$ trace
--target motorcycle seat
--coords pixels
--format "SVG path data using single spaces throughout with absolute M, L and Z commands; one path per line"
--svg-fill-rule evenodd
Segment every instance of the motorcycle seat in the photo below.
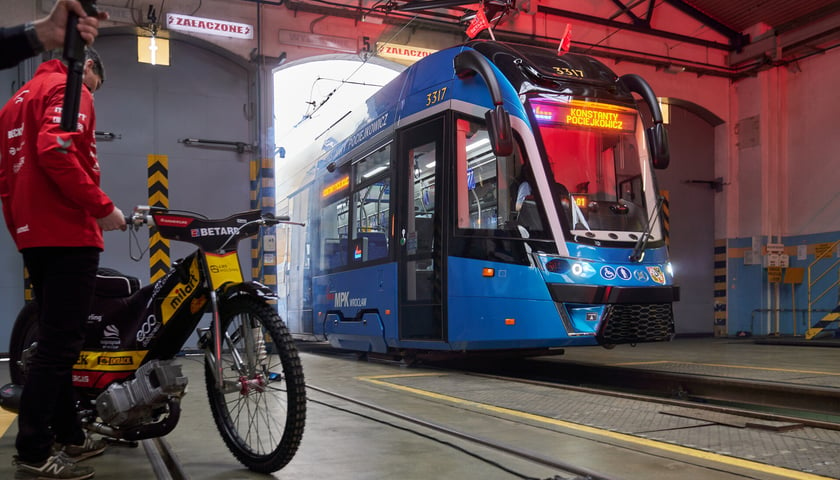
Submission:
M 96 295 L 102 297 L 126 297 L 131 295 L 140 289 L 140 282 L 138 278 L 123 274 L 115 270 L 105 268 L 101 268 L 97 271 L 96 288 Z

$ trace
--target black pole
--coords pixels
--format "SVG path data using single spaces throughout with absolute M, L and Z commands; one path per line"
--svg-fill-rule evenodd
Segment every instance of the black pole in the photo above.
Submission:
M 73 12 L 69 10 L 65 34 L 63 58 L 67 63 L 68 71 L 61 120 L 61 129 L 68 132 L 75 132 L 77 127 L 81 90 L 82 86 L 85 60 L 84 42 L 77 28 L 79 17 Z M 97 15 L 95 0 L 79 0 L 88 15 Z

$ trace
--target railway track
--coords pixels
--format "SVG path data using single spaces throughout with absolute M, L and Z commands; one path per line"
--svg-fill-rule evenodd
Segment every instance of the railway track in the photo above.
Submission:
M 771 422 L 791 423 L 796 422 L 803 425 L 840 431 L 840 389 L 785 382 L 734 378 L 716 375 L 665 372 L 660 370 L 596 364 L 566 360 L 560 357 L 523 358 L 483 357 L 477 356 L 442 360 L 420 360 L 422 366 L 468 373 L 517 382 L 531 382 L 601 394 L 648 400 L 655 399 L 661 403 L 734 415 L 747 416 Z M 359 354 L 334 349 L 327 344 L 302 344 L 303 350 L 319 354 L 355 356 Z M 392 357 L 370 357 L 372 361 L 400 362 Z
M 478 363 L 473 361 L 443 364 L 437 366 L 513 381 L 526 381 L 615 395 L 634 396 L 684 406 L 781 422 L 797 422 L 804 425 L 840 431 L 840 389 L 798 384 L 723 377 L 719 376 L 664 372 L 640 368 L 608 366 L 574 362 L 527 359 L 510 362 L 492 362 Z

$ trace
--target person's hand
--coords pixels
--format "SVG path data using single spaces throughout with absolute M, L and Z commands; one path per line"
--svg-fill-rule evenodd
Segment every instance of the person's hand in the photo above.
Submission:
M 119 229 L 124 231 L 127 228 L 124 214 L 119 208 L 115 206 L 113 211 L 105 217 L 96 220 L 103 231 L 110 231 Z
M 98 34 L 99 21 L 109 18 L 107 12 L 99 12 L 97 16 L 88 16 L 78 0 L 57 0 L 52 10 L 48 16 L 33 22 L 37 36 L 47 51 L 63 46 L 68 16 L 68 12 L 72 11 L 80 17 L 77 26 L 78 30 L 86 44 L 91 45 Z

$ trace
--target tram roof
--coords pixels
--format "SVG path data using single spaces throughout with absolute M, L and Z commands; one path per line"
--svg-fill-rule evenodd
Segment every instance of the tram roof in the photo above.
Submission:
M 569 53 L 561 55 L 546 48 L 495 41 L 477 40 L 439 51 L 420 60 L 405 70 L 327 132 L 340 137 L 325 138 L 324 143 L 330 147 L 319 163 L 322 167 L 339 160 L 342 164 L 366 153 L 366 148 L 375 148 L 380 142 L 371 141 L 392 131 L 405 118 L 432 111 L 437 101 L 429 96 L 436 93 L 442 102 L 454 99 L 488 108 L 494 108 L 483 81 L 471 82 L 457 81 L 452 59 L 467 48 L 476 50 L 490 61 L 498 77 L 503 77 L 508 80 L 501 85 L 507 111 L 528 121 L 519 96 L 532 93 L 548 93 L 579 96 L 595 100 L 628 105 L 634 105 L 633 97 L 614 72 L 601 62 L 589 56 Z

